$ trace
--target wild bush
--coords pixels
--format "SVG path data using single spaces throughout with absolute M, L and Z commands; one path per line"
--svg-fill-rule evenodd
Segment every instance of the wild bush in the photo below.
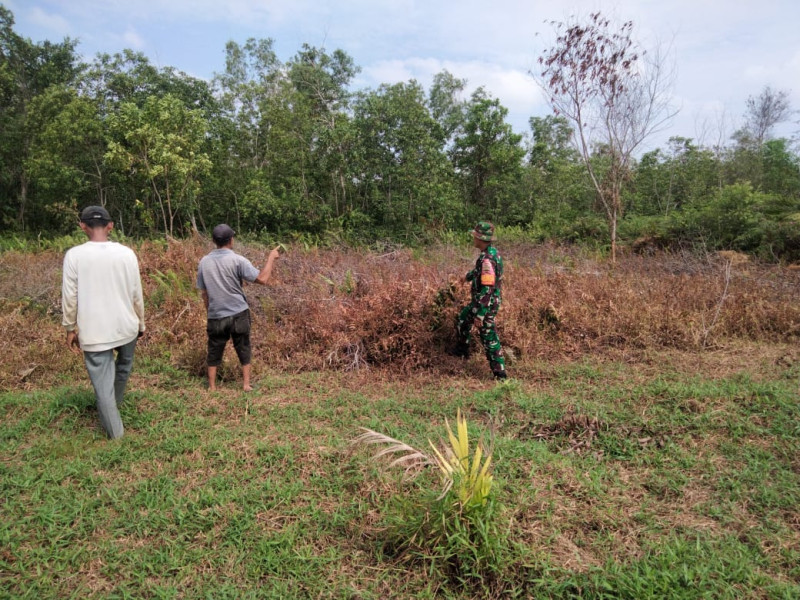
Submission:
M 699 257 L 683 253 L 621 256 L 616 266 L 573 248 L 500 243 L 507 264 L 498 333 L 512 360 L 558 360 L 590 353 L 618 352 L 628 356 L 653 348 L 695 349 L 717 345 L 733 339 L 786 341 L 800 337 L 800 272 L 786 267 L 749 262 L 726 269 L 726 260 L 713 256 Z M 446 355 L 445 350 L 454 340 L 454 322 L 458 309 L 468 301 L 469 292 L 463 277 L 474 259 L 474 252 L 459 246 L 437 246 L 415 251 L 394 247 L 386 251 L 305 247 L 294 244 L 277 262 L 272 285 L 246 287 L 253 316 L 254 367 L 290 370 L 386 368 L 399 372 L 417 369 L 464 369 L 461 362 Z M 0 379 L 2 386 L 26 386 L 34 380 L 50 381 L 71 362 L 62 356 L 60 317 L 60 268 L 64 253 L 52 251 L 26 253 L 10 251 L 0 254 L 0 325 L 7 333 Z M 214 246 L 200 237 L 181 241 L 147 242 L 136 245 L 143 277 L 148 331 L 139 346 L 139 356 L 168 357 L 174 366 L 199 375 L 205 370 L 205 309 L 194 287 L 198 260 Z M 241 243 L 234 247 L 260 267 L 268 251 L 263 246 Z M 18 374 L 34 365 L 49 365 L 23 381 Z M 475 340 L 475 364 L 483 360 Z M 231 351 L 225 362 L 236 361 Z

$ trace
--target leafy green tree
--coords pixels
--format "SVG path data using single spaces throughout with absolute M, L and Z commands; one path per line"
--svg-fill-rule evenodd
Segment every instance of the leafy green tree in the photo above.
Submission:
M 141 113 L 152 98 L 169 96 L 188 110 L 196 111 L 207 121 L 217 119 L 221 109 L 207 82 L 190 76 L 172 67 L 157 68 L 144 54 L 127 49 L 113 54 L 98 54 L 77 81 L 80 100 L 91 102 L 96 108 L 97 117 L 102 127 L 107 153 L 111 142 L 120 143 L 124 137 L 121 131 L 121 121 L 131 116 L 134 107 Z M 171 228 L 163 225 L 164 214 L 156 214 L 151 205 L 153 191 L 151 186 L 145 185 L 142 171 L 133 169 L 127 161 L 119 159 L 118 153 L 110 153 L 98 167 L 98 177 L 91 178 L 96 186 L 99 182 L 102 194 L 100 198 L 115 218 L 118 226 L 130 234 L 147 233 L 157 229 L 156 223 L 160 221 L 165 232 Z M 192 200 L 196 209 L 187 218 L 193 223 L 197 216 L 202 220 L 204 212 L 202 198 L 198 196 Z M 212 141 L 210 136 L 205 136 L 201 153 L 208 154 Z M 170 188 L 170 196 L 175 192 Z
M 452 162 L 461 183 L 469 214 L 474 218 L 497 218 L 509 204 L 513 204 L 515 198 L 509 194 L 521 173 L 522 162 L 525 152 L 521 145 L 522 136 L 514 133 L 510 125 L 505 120 L 509 111 L 497 100 L 490 97 L 482 87 L 473 93 L 467 106 L 462 130 L 458 133 L 451 152 Z
M 573 133 L 568 121 L 563 117 L 549 115 L 543 118 L 537 117 L 530 117 L 529 124 L 532 135 L 532 141 L 529 153 L 529 163 L 543 171 L 553 171 L 559 164 L 578 160 L 579 156 L 571 144 L 571 140 Z
M 763 206 L 771 200 L 765 195 L 755 191 L 750 184 L 734 184 L 722 188 L 703 202 L 683 211 L 674 221 L 683 228 L 682 234 L 692 241 L 701 241 L 706 248 L 714 250 L 719 249 L 731 249 L 745 252 L 757 250 L 761 242 L 764 229 Z
M 111 164 L 126 170 L 139 182 L 145 210 L 151 215 L 155 212 L 161 218 L 164 234 L 175 235 L 177 216 L 185 217 L 191 224 L 191 228 L 196 231 L 196 198 L 199 188 L 199 178 L 212 167 L 208 156 L 202 151 L 207 125 L 201 111 L 189 109 L 177 98 L 168 94 L 162 97 L 150 96 L 141 108 L 132 102 L 122 102 L 118 114 L 109 116 L 109 125 L 112 138 L 106 157 Z M 186 232 L 179 220 L 177 226 L 180 232 Z
M 530 117 L 531 139 L 528 150 L 528 162 L 524 169 L 523 188 L 516 202 L 505 211 L 504 219 L 509 223 L 521 225 L 535 223 L 545 237 L 570 236 L 571 226 L 580 216 L 591 212 L 594 194 L 584 168 L 571 142 L 572 131 L 566 118 L 551 115 L 542 118 Z
M 644 154 L 636 167 L 633 183 L 631 210 L 639 215 L 667 216 L 673 211 L 693 204 L 712 194 L 719 188 L 720 164 L 712 152 L 698 147 L 688 138 L 674 137 L 669 140 L 669 146 L 667 152 L 659 149 Z
M 242 46 L 230 40 L 226 46 L 226 67 L 224 72 L 215 76 L 214 82 L 218 90 L 224 118 L 228 120 L 229 134 L 223 138 L 226 152 L 231 152 L 234 160 L 239 165 L 258 169 L 266 163 L 268 123 L 264 121 L 263 115 L 270 98 L 279 92 L 282 75 L 282 66 L 273 49 L 273 40 L 268 38 L 259 40 L 251 38 Z
M 302 102 L 295 105 L 295 111 L 305 116 L 309 126 L 303 133 L 307 145 L 308 167 L 307 172 L 312 184 L 310 191 L 311 199 L 329 205 L 328 210 L 337 217 L 352 209 L 347 178 L 348 165 L 347 159 L 353 144 L 353 134 L 348 113 L 351 95 L 348 89 L 350 83 L 360 70 L 348 54 L 338 48 L 331 55 L 323 49 L 304 44 L 302 48 L 288 64 L 288 75 Z
M 349 96 L 348 87 L 351 80 L 360 70 L 348 54 L 338 49 L 330 55 L 323 49 L 304 44 L 301 51 L 288 63 L 289 77 L 296 89 L 310 104 L 312 114 L 319 118 L 326 120 L 328 125 L 332 128 L 336 119 L 347 106 Z
M 732 182 L 749 182 L 757 189 L 767 191 L 765 186 L 776 187 L 775 179 L 776 169 L 775 161 L 777 148 L 774 143 L 769 149 L 764 146 L 773 141 L 772 131 L 777 124 L 788 120 L 792 114 L 787 92 L 773 90 L 767 85 L 758 97 L 751 96 L 747 99 L 743 127 L 736 131 L 733 136 L 735 144 L 729 151 L 727 157 L 727 181 Z M 769 183 L 765 180 L 768 168 L 771 170 Z M 772 160 L 773 164 L 767 165 L 766 160 Z
M 800 201 L 800 156 L 791 152 L 787 140 L 782 138 L 766 141 L 762 148 L 760 157 L 763 164 L 762 187 L 765 192 L 777 194 L 785 198 L 792 200 L 796 203 Z
M 446 147 L 450 147 L 458 130 L 464 125 L 466 102 L 459 99 L 466 86 L 467 80 L 457 78 L 447 71 L 443 70 L 435 75 L 429 93 L 428 102 L 432 116 L 439 125 L 441 138 Z
M 108 168 L 103 159 L 107 149 L 104 122 L 100 119 L 96 103 L 85 97 L 79 96 L 76 90 L 66 87 L 52 86 L 31 101 L 29 107 L 29 128 L 33 135 L 30 152 L 24 163 L 37 187 L 38 206 L 45 215 L 52 231 L 65 233 L 75 227 L 75 215 L 79 207 L 91 204 L 106 205 L 111 180 Z M 125 215 L 109 206 L 119 227 L 124 231 L 126 222 Z
M 272 39 L 249 38 L 243 46 L 230 40 L 225 47 L 225 71 L 216 75 L 212 82 L 222 111 L 209 121 L 210 157 L 214 166 L 203 193 L 209 205 L 206 212 L 214 222 L 231 222 L 238 228 L 245 227 L 260 231 L 265 225 L 256 220 L 259 213 L 256 207 L 245 208 L 241 205 L 247 193 L 251 203 L 257 200 L 258 193 L 248 193 L 252 184 L 256 190 L 264 190 L 268 183 L 260 182 L 253 184 L 263 170 L 270 168 L 276 150 L 270 140 L 281 135 L 274 130 L 285 131 L 290 125 L 290 120 L 279 116 L 276 122 L 274 106 L 289 104 L 282 101 L 286 87 L 282 64 L 274 51 Z
M 281 231 L 288 229 L 318 230 L 331 219 L 350 210 L 352 186 L 347 175 L 349 154 L 353 141 L 353 132 L 347 110 L 350 95 L 347 86 L 358 70 L 349 56 L 340 50 L 331 53 L 306 45 L 285 65 L 280 63 L 272 48 L 272 40 L 251 40 L 242 46 L 230 41 L 227 47 L 226 71 L 214 79 L 220 91 L 225 117 L 213 126 L 214 135 L 219 141 L 216 145 L 214 180 L 219 181 L 218 192 L 234 199 L 224 204 L 236 207 L 236 220 L 257 230 Z
M 181 100 L 187 108 L 202 110 L 207 118 L 218 110 L 217 103 L 207 82 L 189 75 L 172 67 L 158 68 L 152 65 L 147 57 L 142 53 L 127 49 L 113 54 L 99 53 L 80 78 L 79 87 L 82 95 L 90 97 L 99 103 L 103 114 L 113 113 L 123 101 L 135 104 L 141 108 L 151 96 L 169 94 Z
M 13 29 L 14 21 L 12 12 L 0 4 L 0 133 L 0 193 L 2 197 L 0 217 L 4 223 L 25 230 L 37 216 L 28 214 L 33 184 L 27 165 L 33 141 L 34 132 L 29 122 L 30 102 L 52 86 L 62 86 L 73 82 L 79 69 L 75 48 L 76 42 L 66 37 L 61 43 L 44 42 L 35 43 L 18 35 Z M 34 224 L 40 226 L 47 224 L 39 222 Z
M 352 175 L 357 184 L 360 202 L 357 207 L 385 232 L 409 233 L 423 223 L 436 227 L 446 224 L 462 223 L 452 183 L 451 169 L 443 150 L 438 125 L 429 112 L 422 87 L 415 81 L 382 86 L 375 91 L 360 94 L 354 105 L 354 124 L 357 130 L 359 146 L 354 153 L 354 171 Z

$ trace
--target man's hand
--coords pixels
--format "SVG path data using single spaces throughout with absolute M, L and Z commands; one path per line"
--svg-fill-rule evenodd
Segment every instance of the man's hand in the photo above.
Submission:
M 483 324 L 483 319 L 475 317 L 473 323 L 476 328 L 481 328 Z
M 66 335 L 66 344 L 69 350 L 75 354 L 81 354 L 81 350 L 79 341 L 78 336 L 76 331 L 68 331 Z
M 269 254 L 266 261 L 259 274 L 253 282 L 262 285 L 266 285 L 270 278 L 275 260 L 279 258 L 279 246 L 273 249 Z

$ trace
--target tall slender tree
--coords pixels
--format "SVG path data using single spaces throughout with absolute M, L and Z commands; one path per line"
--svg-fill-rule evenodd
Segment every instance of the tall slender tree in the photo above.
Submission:
M 748 137 L 758 148 L 770 139 L 775 126 L 780 123 L 788 120 L 793 113 L 791 109 L 788 92 L 784 90 L 773 90 L 770 86 L 766 86 L 758 96 L 749 96 L 746 102 L 745 123 L 743 129 L 735 135 Z
M 557 35 L 555 44 L 544 51 L 538 60 L 540 70 L 530 72 L 545 92 L 555 113 L 568 119 L 574 131 L 574 142 L 587 168 L 599 200 L 605 212 L 610 234 L 612 260 L 616 259 L 617 224 L 623 210 L 622 186 L 630 177 L 634 153 L 648 137 L 668 123 L 675 113 L 671 106 L 668 91 L 672 81 L 659 47 L 651 55 L 642 52 L 632 38 L 633 24 L 629 21 L 616 28 L 600 12 L 591 14 L 586 21 L 553 22 Z
M 452 143 L 456 132 L 463 126 L 466 106 L 466 102 L 460 98 L 467 84 L 467 80 L 457 78 L 446 70 L 435 74 L 429 93 L 428 100 L 431 114 L 440 127 L 442 141 L 449 147 Z
M 182 225 L 189 221 L 191 229 L 197 231 L 196 197 L 199 187 L 199 179 L 212 167 L 209 158 L 201 149 L 208 126 L 200 110 L 190 110 L 177 98 L 168 94 L 162 97 L 150 96 L 141 108 L 132 102 L 122 104 L 118 113 L 109 118 L 112 137 L 107 155 L 108 161 L 129 172 L 134 179 L 140 179 L 142 196 L 153 204 L 146 209 L 156 212 L 161 219 L 164 233 L 171 236 L 177 232 L 186 233 L 188 228 Z

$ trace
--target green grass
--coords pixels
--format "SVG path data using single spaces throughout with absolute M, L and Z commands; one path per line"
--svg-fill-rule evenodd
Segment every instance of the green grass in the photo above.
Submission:
M 101 436 L 88 381 L 53 389 L 0 394 L 0 598 L 464 598 L 473 597 L 602 598 L 800 598 L 800 403 L 797 372 L 755 362 L 747 368 L 720 370 L 709 357 L 703 370 L 672 366 L 669 360 L 646 370 L 624 363 L 592 361 L 560 365 L 523 365 L 536 379 L 519 378 L 504 384 L 425 376 L 388 380 L 373 371 L 359 374 L 258 375 L 258 392 L 245 396 L 229 381 L 217 395 L 205 394 L 203 382 L 152 358 L 136 366 L 123 416 L 127 434 L 113 443 Z M 371 458 L 371 451 L 349 445 L 362 425 L 420 446 L 445 435 L 444 417 L 452 422 L 459 406 L 466 415 L 473 436 L 494 432 L 494 498 L 483 522 L 438 544 L 403 550 L 400 538 L 438 482 L 432 472 L 410 482 Z M 587 445 L 587 432 L 565 428 L 567 414 L 598 419 Z

